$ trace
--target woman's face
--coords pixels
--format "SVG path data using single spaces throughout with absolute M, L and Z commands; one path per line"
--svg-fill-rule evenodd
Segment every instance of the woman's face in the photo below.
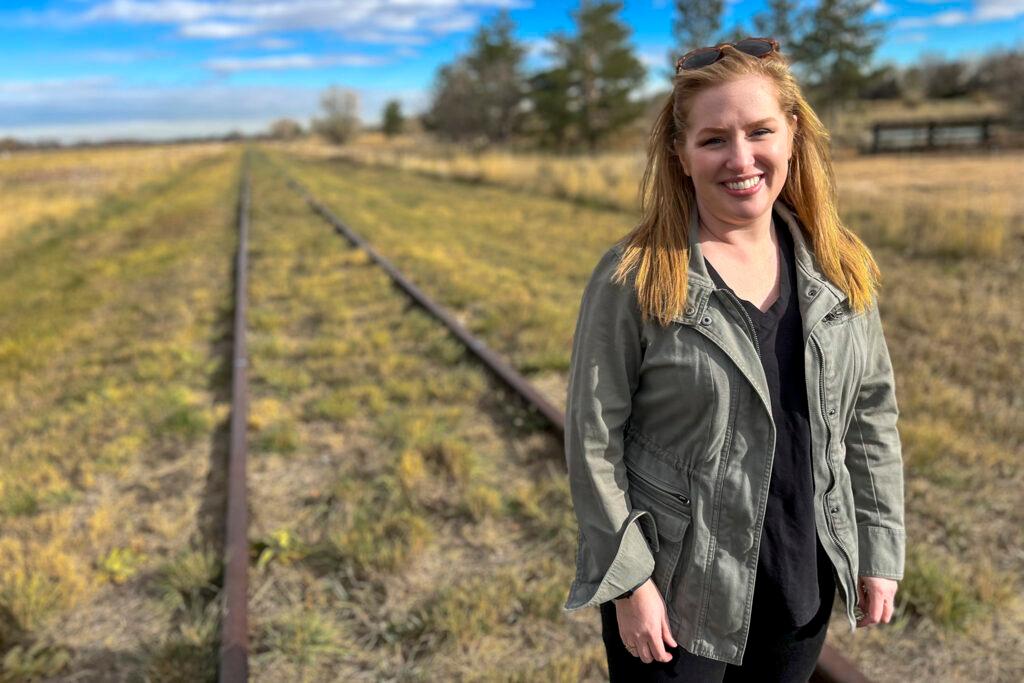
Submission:
M 693 181 L 697 196 L 698 210 L 702 216 L 714 216 L 719 222 L 735 225 L 748 224 L 769 212 L 785 184 L 796 124 L 795 114 L 788 117 L 781 111 L 772 83 L 762 76 L 747 76 L 705 90 L 695 98 L 689 118 L 685 144 L 677 143 L 676 150 L 685 171 Z M 745 181 L 739 188 L 725 183 Z

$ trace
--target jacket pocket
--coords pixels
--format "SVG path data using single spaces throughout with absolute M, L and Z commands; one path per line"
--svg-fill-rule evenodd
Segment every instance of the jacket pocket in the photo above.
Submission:
M 653 518 L 656 538 L 648 540 L 654 555 L 655 563 L 653 578 L 664 598 L 668 600 L 673 577 L 681 552 L 686 532 L 690 525 L 692 510 L 688 493 L 680 488 L 656 479 L 652 476 L 635 469 L 627 469 L 630 501 L 634 510 L 647 510 Z

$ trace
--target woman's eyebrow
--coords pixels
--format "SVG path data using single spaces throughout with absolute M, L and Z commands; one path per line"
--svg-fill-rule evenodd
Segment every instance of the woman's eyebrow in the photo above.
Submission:
M 775 119 L 772 117 L 768 117 L 747 124 L 743 127 L 748 128 L 759 126 L 768 123 L 774 123 Z M 725 132 L 729 129 L 724 128 L 710 127 L 705 127 L 697 134 L 701 134 L 709 132 Z

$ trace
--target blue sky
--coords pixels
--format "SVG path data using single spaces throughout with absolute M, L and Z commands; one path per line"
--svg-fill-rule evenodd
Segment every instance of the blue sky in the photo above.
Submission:
M 407 113 L 424 109 L 437 67 L 464 51 L 477 27 L 505 7 L 518 26 L 517 36 L 529 46 L 528 69 L 543 66 L 546 38 L 554 31 L 572 31 L 571 11 L 578 3 L 528 0 L 42 0 L 0 5 L 0 137 L 11 135 L 25 139 L 56 138 L 65 141 L 119 137 L 155 138 L 263 130 L 273 119 L 289 115 L 305 125 L 316 112 L 319 94 L 332 83 L 352 88 L 359 93 L 362 118 L 375 123 L 386 100 L 398 97 Z M 884 41 L 877 54 L 878 62 L 907 63 L 927 51 L 947 58 L 976 56 L 994 48 L 1024 48 L 1024 0 L 986 0 L 946 3 L 929 0 L 878 0 L 871 17 L 885 22 Z M 627 0 L 622 16 L 632 29 L 633 45 L 650 70 L 647 90 L 663 88 L 666 53 L 673 48 L 671 34 L 672 3 L 665 0 Z M 723 26 L 741 25 L 752 32 L 751 16 L 764 10 L 764 2 L 727 1 Z

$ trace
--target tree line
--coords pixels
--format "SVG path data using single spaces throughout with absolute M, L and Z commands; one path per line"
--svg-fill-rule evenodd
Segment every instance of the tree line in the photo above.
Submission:
M 514 25 L 506 10 L 498 14 L 491 24 L 479 28 L 467 53 L 439 70 L 424 124 L 442 138 L 464 142 L 501 143 L 518 136 L 531 139 L 542 147 L 594 149 L 646 111 L 647 104 L 639 94 L 648 74 L 630 42 L 630 28 L 621 20 L 622 2 L 611 0 L 584 0 L 572 13 L 574 32 L 552 34 L 546 56 L 552 65 L 535 73 L 523 73 L 524 46 L 514 37 Z M 755 35 L 776 37 L 814 105 L 829 111 L 854 98 L 872 81 L 867 67 L 880 41 L 881 25 L 868 19 L 871 0 L 825 0 L 803 10 L 790 0 L 770 0 L 766 10 L 754 17 Z M 668 53 L 662 74 L 668 88 L 673 77 L 675 60 L 690 49 L 744 37 L 750 33 L 741 27 L 723 28 L 724 0 L 678 0 L 673 3 L 672 29 L 675 45 Z
M 547 66 L 532 72 L 526 71 L 527 44 L 516 37 L 516 24 L 504 9 L 474 33 L 467 51 L 437 69 L 427 110 L 418 117 L 422 127 L 445 140 L 478 146 L 516 142 L 548 149 L 596 149 L 647 111 L 650 103 L 641 93 L 649 72 L 631 44 L 631 30 L 621 17 L 623 2 L 616 0 L 583 0 L 571 13 L 574 30 L 545 36 Z M 1024 80 L 1024 53 L 1014 51 L 995 52 L 976 60 L 946 60 L 927 52 L 918 63 L 901 68 L 891 65 L 871 66 L 881 39 L 882 24 L 868 17 L 873 0 L 821 0 L 813 6 L 801 6 L 793 0 L 768 0 L 765 10 L 753 17 L 754 35 L 775 37 L 810 101 L 828 123 L 833 123 L 835 114 L 855 100 L 899 98 L 909 101 L 958 97 L 980 93 L 1006 100 L 1013 121 L 1024 125 L 1024 90 L 1016 85 Z M 676 0 L 672 7 L 673 48 L 668 51 L 662 73 L 667 91 L 674 75 L 674 60 L 691 49 L 751 35 L 742 26 L 722 27 L 724 0 Z M 335 88 L 326 92 L 322 100 L 323 118 L 314 120 L 312 129 L 338 143 L 350 138 L 358 127 L 354 93 Z M 388 102 L 382 115 L 382 130 L 389 135 L 399 134 L 407 123 L 397 99 Z

